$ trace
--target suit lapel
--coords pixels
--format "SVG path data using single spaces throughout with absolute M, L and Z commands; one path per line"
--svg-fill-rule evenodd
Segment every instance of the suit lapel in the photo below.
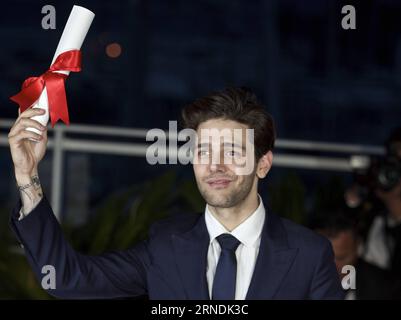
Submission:
M 194 227 L 190 230 L 182 234 L 176 234 L 172 236 L 175 258 L 176 263 L 184 286 L 187 299 L 196 300 L 204 300 L 209 299 L 208 287 L 207 284 L 206 273 L 207 255 L 209 243 L 209 237 L 205 222 L 204 215 L 201 215 Z
M 273 213 L 269 213 L 266 217 L 265 224 L 262 233 L 261 242 L 257 259 L 253 275 L 247 294 L 246 299 L 272 299 L 279 288 L 285 276 L 289 270 L 296 256 L 298 249 L 293 249 L 289 248 L 285 229 L 279 217 Z
M 260 248 L 251 282 L 245 299 L 273 299 L 285 276 L 288 272 L 297 254 L 298 249 L 289 247 L 287 239 L 287 235 L 283 225 L 279 217 L 273 213 L 269 213 L 266 220 L 262 233 Z M 210 299 L 208 291 L 207 278 L 206 280 L 207 255 L 209 244 L 209 235 L 206 226 L 204 215 L 201 215 L 195 225 L 188 231 L 184 233 L 172 235 L 172 239 L 176 264 L 185 290 L 186 299 L 197 300 L 206 300 Z

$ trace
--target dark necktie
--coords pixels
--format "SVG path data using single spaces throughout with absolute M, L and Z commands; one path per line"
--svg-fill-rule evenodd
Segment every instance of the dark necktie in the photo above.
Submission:
M 236 278 L 237 264 L 235 252 L 241 242 L 233 236 L 229 234 L 222 234 L 216 238 L 219 243 L 221 247 L 221 252 L 216 269 L 216 271 L 213 282 L 212 295 L 212 300 L 234 300 L 235 298 Z

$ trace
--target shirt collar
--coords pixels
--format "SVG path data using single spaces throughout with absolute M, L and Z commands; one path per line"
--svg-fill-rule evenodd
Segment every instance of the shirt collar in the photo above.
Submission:
M 262 199 L 258 194 L 259 201 L 259 205 L 257 209 L 243 222 L 233 230 L 230 232 L 218 221 L 210 211 L 208 205 L 206 205 L 205 214 L 205 220 L 207 228 L 209 233 L 210 239 L 210 243 L 218 236 L 224 233 L 228 233 L 236 237 L 240 242 L 246 246 L 257 246 L 258 242 L 257 241 L 261 235 L 265 220 L 266 214 Z

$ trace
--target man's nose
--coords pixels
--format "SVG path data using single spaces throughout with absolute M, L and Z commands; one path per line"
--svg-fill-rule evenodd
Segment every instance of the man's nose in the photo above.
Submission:
M 216 152 L 212 154 L 212 159 L 210 159 L 209 170 L 212 172 L 225 172 L 226 170 L 226 165 L 224 162 L 224 156 L 223 152 L 216 151 Z
M 209 169 L 212 172 L 225 172 L 226 170 L 225 165 L 223 164 L 210 164 Z

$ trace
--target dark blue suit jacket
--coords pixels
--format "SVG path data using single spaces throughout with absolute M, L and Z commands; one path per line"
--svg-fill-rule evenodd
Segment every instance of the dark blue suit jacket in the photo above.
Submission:
M 112 298 L 148 295 L 150 299 L 209 299 L 206 277 L 207 252 L 209 243 L 209 237 L 203 215 L 187 214 L 166 219 L 156 223 L 150 229 L 148 240 L 142 242 L 127 251 L 107 253 L 99 256 L 89 256 L 78 253 L 68 244 L 45 196 L 35 209 L 26 217 L 18 222 L 21 201 L 12 212 L 11 227 L 25 250 L 29 262 L 40 281 L 44 275 L 41 271 L 44 265 L 53 265 L 56 271 L 56 289 L 48 289 L 49 293 L 57 297 L 66 298 Z M 343 299 L 343 292 L 335 266 L 332 248 L 328 240 L 307 229 L 269 212 L 266 220 L 261 239 L 261 243 L 254 272 L 247 295 L 247 299 Z

